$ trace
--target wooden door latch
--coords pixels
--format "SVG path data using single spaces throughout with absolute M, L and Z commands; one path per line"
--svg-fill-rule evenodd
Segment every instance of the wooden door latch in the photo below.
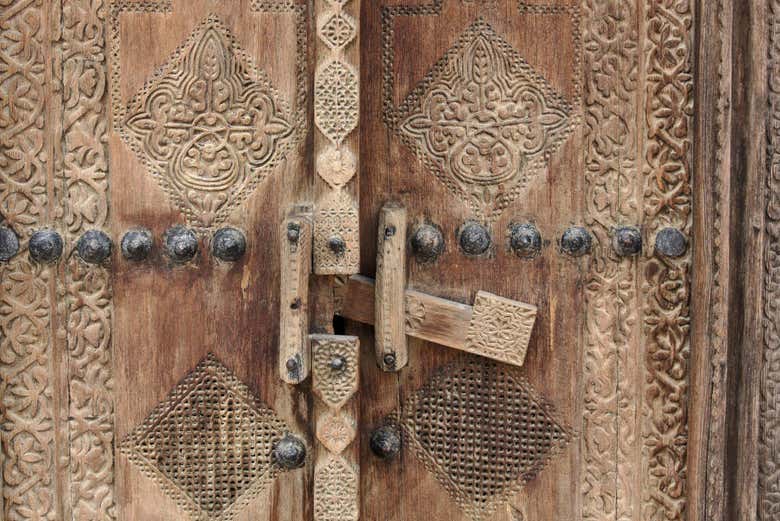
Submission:
M 407 335 L 516 366 L 523 366 L 537 313 L 537 307 L 482 291 L 478 291 L 472 306 L 407 289 L 406 265 L 407 221 L 406 210 L 401 206 L 389 204 L 381 209 L 379 217 L 376 274 L 376 280 L 360 275 L 351 276 L 343 288 L 343 301 L 336 313 L 344 318 L 375 326 L 375 352 L 378 364 L 384 371 L 398 371 L 408 363 Z M 312 273 L 312 217 L 310 209 L 303 208 L 292 212 L 281 224 L 281 284 L 279 373 L 284 382 L 295 384 L 304 381 L 309 376 L 311 363 L 308 302 L 309 278 Z

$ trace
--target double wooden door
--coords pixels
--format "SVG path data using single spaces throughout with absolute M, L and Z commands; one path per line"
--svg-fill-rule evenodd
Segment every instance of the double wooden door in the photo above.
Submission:
M 0 0 L 0 286 L 1 520 L 146 521 L 180 520 L 455 521 L 777 519 L 780 453 L 773 428 L 777 421 L 777 279 L 776 44 L 772 39 L 778 2 L 661 0 Z

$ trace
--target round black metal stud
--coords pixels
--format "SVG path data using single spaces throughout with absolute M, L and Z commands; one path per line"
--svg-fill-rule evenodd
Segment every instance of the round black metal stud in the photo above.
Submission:
M 510 247 L 519 257 L 526 258 L 532 258 L 536 256 L 540 253 L 542 246 L 542 240 L 540 232 L 533 224 L 526 223 L 524 224 L 513 224 L 510 228 Z
M 642 236 L 640 230 L 635 227 L 626 226 L 615 229 L 612 241 L 613 249 L 619 256 L 626 257 L 638 255 L 642 250 Z
M 462 250 L 465 254 L 475 256 L 481 255 L 488 251 L 491 245 L 491 238 L 487 228 L 476 222 L 471 221 L 464 224 L 460 231 L 459 243 Z
M 182 226 L 176 226 L 166 231 L 164 235 L 164 244 L 165 250 L 168 255 L 174 262 L 181 263 L 187 262 L 194 258 L 198 251 L 198 240 L 196 234 L 191 230 Z
M 332 370 L 341 372 L 345 370 L 347 366 L 347 362 L 345 358 L 341 356 L 335 356 L 330 362 L 330 366 Z
M 394 369 L 396 366 L 397 361 L 396 356 L 394 353 L 388 353 L 383 356 L 383 363 L 386 368 L 390 369 Z
M 342 237 L 338 236 L 333 236 L 328 239 L 328 247 L 331 251 L 333 253 L 338 256 L 344 255 L 346 251 L 347 247 L 346 243 Z
M 300 237 L 300 225 L 296 223 L 289 223 L 287 230 L 287 237 L 289 242 L 293 243 L 297 243 Z
M 564 232 L 561 238 L 561 248 L 563 252 L 574 257 L 579 257 L 586 254 L 590 251 L 592 243 L 592 238 L 590 234 L 585 228 L 576 226 L 568 229 Z
M 304 466 L 306 458 L 306 447 L 303 441 L 297 437 L 290 434 L 287 434 L 274 445 L 273 450 L 273 459 L 276 464 L 284 469 L 290 470 L 300 468 Z
M 152 234 L 149 230 L 143 229 L 135 229 L 127 232 L 123 237 L 121 243 L 121 249 L 123 257 L 128 260 L 135 261 L 142 261 L 148 258 L 151 252 L 153 245 L 153 239 Z
M 76 249 L 79 256 L 83 261 L 92 264 L 100 264 L 110 257 L 112 249 L 112 242 L 109 236 L 105 233 L 99 230 L 89 230 L 82 235 L 77 242 Z
M 370 438 L 370 447 L 373 453 L 378 457 L 385 460 L 391 459 L 399 454 L 401 447 L 401 437 L 398 427 L 394 425 L 385 425 L 373 431 Z
M 41 263 L 52 263 L 57 261 L 63 253 L 63 241 L 60 235 L 56 231 L 49 229 L 34 232 L 30 238 L 28 246 L 31 258 L 35 261 Z
M 682 256 L 686 253 L 688 246 L 688 242 L 684 234 L 676 228 L 664 228 L 657 233 L 655 241 L 655 250 L 661 255 L 674 258 Z
M 216 232 L 213 239 L 212 250 L 213 255 L 222 261 L 233 262 L 238 260 L 245 254 L 247 245 L 245 236 L 240 230 L 233 228 L 222 228 Z
M 417 227 L 413 233 L 410 242 L 413 254 L 418 262 L 424 263 L 433 262 L 437 260 L 444 250 L 444 238 L 440 229 L 434 225 L 424 224 Z
M 12 259 L 19 251 L 20 247 L 18 238 L 15 232 L 11 228 L 3 226 L 4 227 L 0 227 L 0 262 L 6 262 Z

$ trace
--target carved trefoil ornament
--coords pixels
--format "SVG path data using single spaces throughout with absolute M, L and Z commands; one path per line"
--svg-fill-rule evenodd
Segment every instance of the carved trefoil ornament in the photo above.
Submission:
M 508 205 L 527 189 L 529 182 L 546 168 L 550 158 L 571 134 L 575 119 L 573 106 L 523 59 L 519 53 L 481 17 L 471 25 L 407 97 L 389 120 L 404 144 L 410 148 L 427 170 L 435 174 L 455 196 L 464 200 L 479 218 L 493 222 Z
M 126 108 L 120 131 L 123 138 L 185 216 L 191 226 L 202 231 L 209 230 L 220 224 L 287 156 L 297 141 L 299 132 L 289 108 L 267 76 L 239 46 L 217 17 L 212 15 L 199 25 L 189 38 L 131 100 Z
M 192 519 L 200 521 L 227 521 L 233 519 L 247 503 L 265 489 L 282 469 L 272 461 L 273 445 L 288 432 L 286 425 L 268 406 L 262 403 L 224 366 L 212 355 L 208 355 L 121 444 L 121 450 L 144 474 L 160 486 Z
M 469 357 L 448 366 L 432 377 L 426 385 L 406 400 L 395 416 L 386 421 L 397 422 L 403 431 L 406 445 L 410 447 L 418 460 L 432 473 L 453 499 L 472 520 L 487 520 L 499 507 L 506 508 L 508 501 L 526 483 L 536 478 L 543 469 L 571 440 L 569 428 L 557 417 L 553 406 L 540 396 L 530 384 L 513 369 L 476 357 Z

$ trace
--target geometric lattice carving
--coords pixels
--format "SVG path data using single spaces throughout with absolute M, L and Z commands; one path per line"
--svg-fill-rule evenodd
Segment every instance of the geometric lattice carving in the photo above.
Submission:
M 315 520 L 320 521 L 357 521 L 359 517 L 359 507 L 358 500 L 359 494 L 358 473 L 342 456 L 330 456 L 315 472 L 314 502 Z
M 212 355 L 208 355 L 154 410 L 140 426 L 123 441 L 121 451 L 197 521 L 226 521 L 232 519 L 246 503 L 256 496 L 274 479 L 281 469 L 272 462 L 271 454 L 274 443 L 284 436 L 288 429 L 270 408 L 259 402 L 241 382 Z
M 263 71 L 255 67 L 251 59 L 238 45 L 216 16 L 209 16 L 161 69 L 128 104 L 121 130 L 123 138 L 185 215 L 189 224 L 205 231 L 224 221 L 232 208 L 238 205 L 286 156 L 295 143 L 296 130 L 287 108 Z
M 399 107 L 395 121 L 401 141 L 410 148 L 427 169 L 435 174 L 453 194 L 465 201 L 480 218 L 492 221 L 525 190 L 530 179 L 545 168 L 551 156 L 572 132 L 572 107 L 481 17 L 466 30 L 459 40 L 431 70 Z
M 546 465 L 570 440 L 568 429 L 555 417 L 554 408 L 538 395 L 525 379 L 500 364 L 476 358 L 470 358 L 448 366 L 405 402 L 395 418 L 403 430 L 407 445 L 467 514 L 474 520 L 485 519 L 504 503 L 526 483 L 534 479 Z
M 352 17 L 345 13 L 341 12 L 335 12 L 319 27 L 319 36 L 330 48 L 335 49 L 343 47 L 351 41 L 357 35 L 356 23 Z
M 476 296 L 466 342 L 465 350 L 475 354 L 519 366 L 523 366 L 532 330 L 535 322 L 537 311 L 536 307 L 480 291 Z
M 317 72 L 315 80 L 315 123 L 324 135 L 335 145 L 341 145 L 342 141 L 357 127 L 359 110 L 359 85 L 358 76 L 354 68 L 342 61 L 335 60 L 326 64 Z

